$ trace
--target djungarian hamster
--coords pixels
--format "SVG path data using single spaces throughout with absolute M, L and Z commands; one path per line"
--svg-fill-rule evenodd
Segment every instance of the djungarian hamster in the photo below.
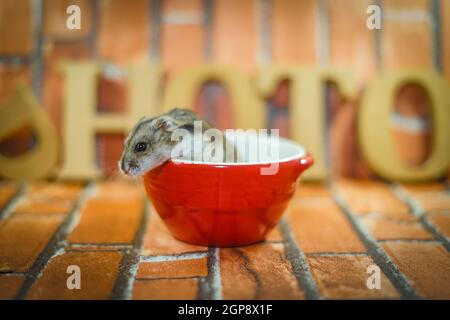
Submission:
M 172 158 L 172 149 L 183 142 L 172 139 L 172 135 L 176 129 L 184 129 L 191 133 L 192 147 L 197 139 L 201 139 L 202 150 L 192 151 L 190 155 L 195 156 L 195 152 L 201 152 L 200 158 L 204 161 L 210 161 L 211 159 L 205 157 L 205 150 L 211 150 L 213 155 L 215 146 L 213 136 L 211 140 L 204 141 L 203 134 L 199 137 L 194 134 L 194 123 L 201 120 L 202 129 L 202 133 L 214 127 L 206 121 L 202 119 L 195 113 L 189 110 L 176 108 L 160 116 L 152 118 L 143 117 L 135 126 L 124 141 L 124 149 L 119 162 L 119 168 L 123 174 L 134 176 L 139 176 L 161 165 Z M 223 160 L 218 162 L 224 162 L 231 159 L 234 161 L 239 158 L 234 147 L 223 136 Z

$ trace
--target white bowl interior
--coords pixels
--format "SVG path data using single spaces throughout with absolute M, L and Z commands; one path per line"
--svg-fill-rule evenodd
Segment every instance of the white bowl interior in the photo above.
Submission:
M 245 165 L 260 164 L 280 162 L 285 162 L 302 157 L 307 153 L 302 146 L 291 140 L 282 137 L 259 134 L 249 131 L 237 130 L 235 131 L 227 131 L 225 134 L 226 139 L 235 146 L 240 158 L 238 162 L 213 162 L 199 161 L 180 159 L 172 159 L 173 162 L 178 163 L 206 164 L 223 165 Z

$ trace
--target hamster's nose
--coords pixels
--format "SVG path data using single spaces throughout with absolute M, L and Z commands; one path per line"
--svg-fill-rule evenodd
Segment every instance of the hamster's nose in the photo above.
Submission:
M 132 168 L 137 168 L 138 166 L 137 161 L 133 160 L 130 160 L 128 164 L 129 167 Z

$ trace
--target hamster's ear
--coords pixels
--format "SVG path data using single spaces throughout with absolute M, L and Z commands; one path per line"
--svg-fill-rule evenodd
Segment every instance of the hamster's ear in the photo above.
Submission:
M 158 129 L 169 131 L 172 131 L 178 127 L 178 123 L 172 118 L 168 117 L 160 117 L 160 118 L 156 120 L 155 127 Z

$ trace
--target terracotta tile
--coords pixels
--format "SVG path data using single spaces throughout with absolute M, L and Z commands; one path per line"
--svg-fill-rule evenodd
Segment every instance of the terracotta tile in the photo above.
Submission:
M 137 280 L 134 282 L 133 293 L 133 299 L 142 300 L 191 300 L 196 298 L 198 294 L 198 279 L 160 279 L 158 280 Z
M 49 198 L 61 200 L 76 200 L 80 195 L 83 190 L 83 184 L 79 183 L 72 183 L 50 182 L 35 182 L 30 184 L 28 188 L 27 193 L 32 194 L 38 194 Z
M 329 198 L 318 198 L 314 201 L 311 197 L 291 204 L 287 213 L 287 219 L 296 240 L 304 252 L 365 252 L 366 250 L 344 215 L 336 204 Z
M 300 184 L 297 189 L 295 195 L 295 197 L 330 197 L 330 193 L 328 189 L 325 184 L 319 183 L 300 183 Z
M 442 245 L 435 243 L 401 242 L 385 242 L 382 246 L 400 269 L 412 283 L 413 286 L 423 297 L 431 299 L 450 299 L 450 255 Z
M 367 268 L 374 263 L 370 257 L 366 256 L 308 256 L 308 261 L 310 268 L 321 294 L 324 298 L 335 299 L 349 299 L 392 298 L 398 298 L 399 295 L 387 277 L 382 272 L 381 277 L 381 289 L 367 289 L 367 282 L 368 277 Z
M 389 219 L 385 218 L 368 215 L 360 219 L 368 230 L 377 240 L 398 239 L 433 239 L 433 235 L 423 228 L 422 224 L 419 222 L 402 221 Z
M 304 299 L 303 293 L 299 288 L 290 263 L 285 256 L 282 244 L 263 244 L 265 243 L 245 247 L 220 249 L 220 268 L 222 276 L 223 299 Z
M 7 203 L 8 204 L 12 197 L 16 194 L 18 190 L 18 186 L 13 184 L 0 183 L 0 209 L 4 207 Z
M 409 183 L 411 184 L 401 184 L 401 187 L 411 194 L 413 194 L 425 192 L 443 191 L 447 188 L 445 184 L 441 183 L 421 183 L 413 184 Z
M 11 275 L 6 275 L 2 274 L 4 275 L 0 275 L 0 300 L 6 300 L 13 299 L 22 285 L 25 279 L 21 276 Z
M 431 214 L 427 215 L 427 220 L 428 220 L 438 229 L 440 233 L 442 233 L 445 237 L 450 238 L 450 214 L 446 213 L 434 213 L 436 214 Z
M 46 267 L 42 275 L 34 284 L 27 295 L 26 299 L 108 299 L 111 294 L 122 257 L 121 253 L 113 252 L 70 252 L 52 258 Z M 71 290 L 67 288 L 67 279 L 71 274 L 66 273 L 69 265 L 77 265 L 80 269 L 81 289 L 73 289 Z
M 410 212 L 409 207 L 394 195 L 385 184 L 376 181 L 362 180 L 340 180 L 335 182 L 335 185 L 342 194 L 348 206 L 352 211 L 354 213 L 361 216 L 372 212 L 381 213 L 387 217 L 395 219 L 411 221 L 415 220 L 414 216 L 408 212 Z
M 172 261 L 152 262 L 140 262 L 136 278 L 177 278 L 192 277 L 197 276 L 202 277 L 207 276 L 207 259 L 205 256 L 204 258 L 194 259 L 184 259 Z
M 38 214 L 68 214 L 71 210 L 73 205 L 73 201 L 63 200 L 56 200 L 52 201 L 45 198 L 41 198 L 35 194 L 35 196 L 26 198 L 23 199 L 14 210 L 13 212 L 17 214 L 29 213 Z
M 192 245 L 178 240 L 173 237 L 156 212 L 152 207 L 146 234 L 144 240 L 143 255 L 171 255 L 191 252 L 206 251 L 207 247 Z
M 266 241 L 277 242 L 282 242 L 283 240 L 282 234 L 280 232 L 278 226 L 277 226 L 269 232 L 266 237 Z
M 69 242 L 76 243 L 88 243 L 92 244 L 107 243 L 131 243 L 133 240 L 141 222 L 143 212 L 144 204 L 143 198 L 137 188 L 121 183 L 110 184 L 106 183 L 99 187 L 96 194 L 86 202 L 85 206 L 81 210 L 81 218 L 79 223 L 68 238 Z
M 413 198 L 418 202 L 422 209 L 426 212 L 439 212 L 443 211 L 450 212 L 450 194 L 446 191 L 435 191 L 433 192 L 424 192 L 418 193 L 413 195 Z
M 14 210 L 15 213 L 27 213 L 50 214 L 68 214 L 71 210 L 74 204 L 74 201 L 78 198 L 81 193 L 83 188 L 81 184 L 74 184 L 54 183 L 38 182 L 30 185 L 23 199 Z
M 0 222 L 0 271 L 15 271 L 19 272 L 26 271 L 31 267 L 35 260 L 44 248 L 62 221 L 62 216 L 48 216 L 14 215 L 5 220 Z

